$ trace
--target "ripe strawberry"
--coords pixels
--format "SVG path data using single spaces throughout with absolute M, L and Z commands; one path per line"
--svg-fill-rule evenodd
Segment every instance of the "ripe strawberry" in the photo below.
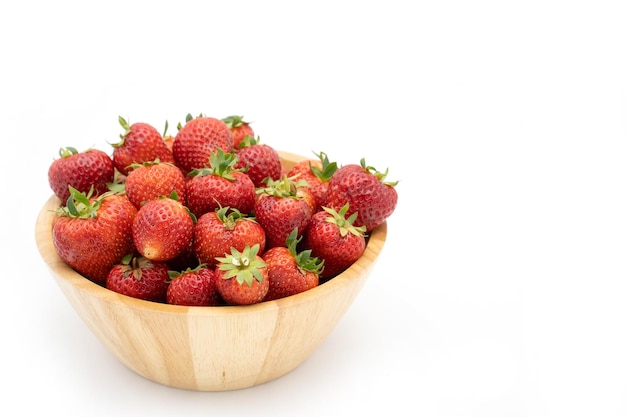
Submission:
M 177 201 L 175 193 L 171 197 L 161 198 L 147 202 L 138 210 L 132 225 L 132 234 L 135 247 L 140 254 L 153 261 L 167 261 L 176 258 L 186 251 L 193 236 L 194 226 L 194 219 L 187 209 L 181 202 Z
M 222 298 L 227 304 L 234 305 L 245 305 L 254 304 L 262 301 L 267 293 L 269 288 L 268 272 L 267 265 L 259 255 L 259 244 L 250 247 L 248 246 L 242 251 L 232 248 L 230 253 L 223 257 L 217 258 L 218 263 L 216 267 L 217 288 Z
M 130 165 L 136 163 L 140 164 L 158 159 L 163 162 L 175 163 L 175 161 L 172 153 L 166 144 L 162 136 L 152 125 L 145 123 L 136 123 L 129 125 L 127 121 L 120 116 L 118 119 L 120 124 L 124 128 L 124 133 L 120 135 L 121 141 L 111 144 L 113 148 L 113 162 L 116 169 L 124 175 L 128 174 Z
M 184 175 L 180 169 L 172 163 L 162 162 L 157 160 L 140 164 L 132 164 L 131 169 L 126 178 L 125 183 L 125 192 L 131 202 L 139 209 L 144 202 L 157 199 L 163 196 L 169 196 L 174 190 L 182 203 L 186 203 L 186 180 Z
M 327 155 L 323 152 L 319 152 L 318 159 L 311 159 L 298 162 L 288 171 L 287 175 L 291 177 L 296 177 L 309 183 L 309 191 L 313 196 L 316 202 L 316 212 L 325 204 L 325 200 L 329 182 L 338 167 L 337 162 L 330 162 Z
M 274 180 L 280 179 L 282 172 L 282 166 L 280 157 L 277 151 L 269 145 L 261 144 L 259 138 L 255 138 L 251 136 L 246 136 L 236 149 L 238 158 L 237 167 L 246 169 L 246 172 L 256 187 L 261 187 L 265 185 L 264 179 L 268 177 Z
M 93 187 L 94 191 L 97 195 L 102 194 L 108 191 L 107 184 L 113 182 L 114 176 L 114 166 L 110 156 L 101 150 L 93 149 L 81 152 L 72 147 L 68 147 L 59 149 L 59 154 L 60 158 L 54 160 L 49 167 L 48 172 L 48 180 L 51 188 L 54 193 L 61 201 L 65 202 L 70 196 L 69 185 L 81 192 L 86 193 Z
M 320 274 L 320 278 L 330 278 L 344 271 L 361 257 L 366 247 L 365 226 L 356 227 L 353 224 L 358 214 L 354 212 L 349 218 L 345 217 L 350 205 L 346 203 L 339 212 L 333 209 L 325 207 L 313 215 L 302 243 L 302 247 L 311 251 L 312 255 L 324 260 L 324 269 Z
M 232 247 L 242 252 L 246 246 L 259 245 L 259 253 L 264 253 L 266 241 L 264 229 L 254 219 L 236 209 L 230 209 L 230 207 L 224 207 L 216 211 L 207 212 L 198 219 L 194 233 L 194 252 L 199 261 L 213 267 L 217 264 L 216 258 L 224 256 L 230 252 Z
M 254 137 L 254 131 L 250 125 L 250 123 L 244 120 L 242 116 L 233 115 L 222 119 L 230 129 L 233 137 L 233 145 L 236 150 L 239 145 L 247 135 L 248 136 Z
M 124 256 L 134 250 L 132 235 L 132 223 L 138 211 L 126 196 L 109 193 L 103 194 L 96 198 L 89 193 L 85 194 L 71 187 L 67 205 L 59 208 L 58 215 L 53 222 L 52 236 L 55 248 L 61 259 L 75 270 L 87 278 L 98 283 L 104 283 L 111 268 L 120 262 Z
M 170 281 L 166 296 L 166 301 L 168 304 L 189 306 L 215 306 L 221 304 L 221 298 L 217 289 L 216 277 L 214 270 L 204 265 L 200 264 L 195 268 L 190 268 L 181 272 L 169 271 Z
M 287 238 L 284 246 L 278 246 L 268 249 L 263 255 L 263 259 L 267 263 L 269 284 L 269 289 L 264 301 L 272 300 L 285 297 L 299 293 L 315 287 L 319 284 L 319 274 L 324 268 L 324 262 L 317 258 L 311 256 L 311 250 L 305 250 L 298 252 L 297 247 L 302 238 L 298 236 L 298 232 L 295 228 Z
M 226 124 L 222 120 L 210 117 L 200 116 L 194 118 L 188 114 L 186 124 L 180 127 L 174 139 L 172 150 L 176 163 L 181 169 L 186 174 L 195 169 L 201 169 L 208 165 L 210 157 L 217 149 L 221 149 L 226 153 L 231 152 L 234 148 L 232 133 Z
M 236 168 L 237 158 L 234 153 L 225 153 L 219 148 L 210 156 L 209 165 L 202 169 L 195 169 L 189 174 L 190 178 L 187 182 L 187 205 L 192 213 L 198 218 L 205 213 L 227 206 L 247 214 L 253 210 L 256 197 L 256 189 L 250 177 Z
M 295 181 L 292 177 L 283 176 L 279 181 L 268 180 L 266 188 L 257 188 L 257 198 L 254 208 L 255 219 L 264 229 L 266 233 L 266 248 L 278 246 L 285 246 L 286 239 L 294 229 L 298 229 L 300 236 L 304 233 L 314 212 L 315 202 L 311 194 L 306 191 L 307 182 Z
M 397 204 L 398 196 L 395 186 L 398 182 L 386 182 L 385 180 L 388 170 L 383 173 L 366 164 L 362 158 L 359 165 L 355 164 L 344 165 L 337 170 L 329 182 L 326 198 L 325 205 L 338 211 L 347 203 L 349 204 L 348 217 L 358 211 L 358 216 L 354 223 L 356 227 L 365 225 L 367 233 L 384 222 L 393 212 Z
M 160 302 L 164 302 L 169 282 L 168 267 L 166 263 L 151 261 L 144 257 L 128 254 L 123 258 L 121 262 L 113 267 L 107 276 L 105 284 L 107 288 L 115 292 L 135 298 L 151 301 Z

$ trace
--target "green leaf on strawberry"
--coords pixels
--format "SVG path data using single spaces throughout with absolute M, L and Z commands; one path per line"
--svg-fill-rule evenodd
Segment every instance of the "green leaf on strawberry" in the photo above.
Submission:
M 298 236 L 298 229 L 294 228 L 292 232 L 288 236 L 286 240 L 286 247 L 294 258 L 298 268 L 302 273 L 311 272 L 315 274 L 319 274 L 323 271 L 324 265 L 324 261 L 312 256 L 312 251 L 308 249 L 298 252 L 298 245 L 302 239 L 302 236 Z
M 260 187 L 256 189 L 257 195 L 264 194 L 282 198 L 283 197 L 300 198 L 298 195 L 298 188 L 306 187 L 310 186 L 307 180 L 298 180 L 297 176 L 288 177 L 287 175 L 283 175 L 279 180 L 275 180 L 270 177 L 265 178 L 266 187 Z
M 61 207 L 57 211 L 57 213 L 71 218 L 81 218 L 83 219 L 96 217 L 99 209 L 101 205 L 101 201 L 105 194 L 98 198 L 92 200 L 93 191 L 94 191 L 93 187 L 86 193 L 81 192 L 69 185 L 70 195 L 66 201 L 66 205 Z
M 194 169 L 188 174 L 190 177 L 210 175 L 216 175 L 227 179 L 231 181 L 235 181 L 235 179 L 232 175 L 233 172 L 245 172 L 246 168 L 235 168 L 239 158 L 237 156 L 234 152 L 224 152 L 221 148 L 217 148 L 215 152 L 211 153 L 209 160 L 209 166 L 199 169 Z
M 330 162 L 327 154 L 323 152 L 315 153 L 315 154 L 319 159 L 322 164 L 322 169 L 310 163 L 309 164 L 310 169 L 313 174 L 323 182 L 327 182 L 333 175 L 338 168 L 338 164 L 335 162 Z
M 251 123 L 244 120 L 243 116 L 237 115 L 232 115 L 234 116 L 230 116 L 223 118 L 222 117 L 222 121 L 226 123 L 228 127 L 232 129 L 232 128 L 241 126 Z
M 268 265 L 257 257 L 260 248 L 260 244 L 256 244 L 251 247 L 247 245 L 241 253 L 235 247 L 231 248 L 231 254 L 228 254 L 224 257 L 219 257 L 215 259 L 220 263 L 218 268 L 227 273 L 222 277 L 225 279 L 235 278 L 239 284 L 245 283 L 251 287 L 254 279 L 261 282 L 265 279 L 259 269 Z
M 381 172 L 372 166 L 367 165 L 364 157 L 360 161 L 360 166 L 369 173 L 373 175 L 380 180 L 383 184 L 388 185 L 394 187 L 398 184 L 399 181 L 390 182 L 384 180 L 388 174 L 389 169 L 387 168 L 385 172 Z
M 246 135 L 248 136 L 244 136 L 240 143 L 238 144 L 237 148 L 240 149 L 249 147 L 260 144 L 261 142 L 260 136 L 254 137 L 255 136 Z
M 132 273 L 135 280 L 141 280 L 142 276 L 142 270 L 152 268 L 153 266 L 152 262 L 146 258 L 142 256 L 135 256 L 132 252 L 123 257 L 120 263 L 120 269 L 124 277 L 129 277 Z
M 237 222 L 244 219 L 255 222 L 256 223 L 254 216 L 243 213 L 240 210 L 227 206 L 225 207 L 220 207 L 216 212 L 217 217 L 224 225 L 224 229 L 229 231 L 234 229 Z
M 323 210 L 330 215 L 326 220 L 328 222 L 337 225 L 341 236 L 346 236 L 349 232 L 357 236 L 366 234 L 366 227 L 362 225 L 358 227 L 353 225 L 358 216 L 358 212 L 354 212 L 347 218 L 346 218 L 349 208 L 349 203 L 347 203 L 337 212 L 335 209 L 327 207 L 322 207 Z

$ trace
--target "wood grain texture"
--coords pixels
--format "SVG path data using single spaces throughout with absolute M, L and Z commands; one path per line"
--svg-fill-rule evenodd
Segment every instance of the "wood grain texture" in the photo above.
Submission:
M 126 366 L 136 373 L 152 381 L 171 387 L 199 391 L 222 391 L 246 388 L 265 383 L 282 376 L 299 366 L 321 345 L 348 309 L 366 281 L 385 243 L 387 228 L 386 222 L 372 232 L 365 252 L 361 258 L 346 271 L 326 283 L 303 293 L 277 300 L 246 306 L 194 307 L 175 306 L 145 301 L 115 293 L 84 278 L 64 263 L 56 253 L 51 236 L 52 223 L 60 201 L 52 195 L 41 210 L 37 219 L 35 237 L 40 254 L 63 293 L 78 315 L 106 348 Z M 305 157 L 279 151 L 286 169 Z

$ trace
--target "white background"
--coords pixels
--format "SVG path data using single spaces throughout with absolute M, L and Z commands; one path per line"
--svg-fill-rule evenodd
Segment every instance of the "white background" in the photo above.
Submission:
M 2 408 L 26 416 L 40 410 L 59 411 L 68 416 L 242 416 L 305 416 L 374 414 L 424 416 L 626 416 L 626 193 L 626 13 L 619 1 L 317 1 L 313 2 L 237 1 L 5 2 L 0 8 L 0 122 L 3 146 L 1 326 Z M 322 151 L 342 164 L 363 158 L 398 181 L 399 204 L 389 221 L 388 243 L 364 289 L 327 341 L 300 367 L 280 379 L 251 389 L 220 393 L 187 392 L 154 384 L 128 371 L 99 344 L 70 307 L 40 259 L 34 241 L 35 216 L 50 194 L 46 171 L 61 146 L 109 148 L 121 132 L 116 117 L 174 127 L 188 113 L 216 116 L 245 115 L 265 144 L 304 155 Z

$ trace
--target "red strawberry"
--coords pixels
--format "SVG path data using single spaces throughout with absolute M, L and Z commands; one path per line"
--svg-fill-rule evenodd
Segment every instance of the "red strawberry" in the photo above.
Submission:
M 280 180 L 276 181 L 271 180 L 267 181 L 267 187 L 257 189 L 257 198 L 254 209 L 255 218 L 264 229 L 266 233 L 266 248 L 278 246 L 285 246 L 286 239 L 294 229 L 298 229 L 300 235 L 305 231 L 314 212 L 315 202 L 311 194 L 306 191 L 306 182 L 297 182 L 291 177 L 283 176 Z
M 108 191 L 107 184 L 113 182 L 114 178 L 114 166 L 110 156 L 101 150 L 93 149 L 81 152 L 72 147 L 66 147 L 59 150 L 60 158 L 54 160 L 51 164 L 48 170 L 48 176 L 49 184 L 52 190 L 59 199 L 64 202 L 70 197 L 69 185 L 81 192 L 88 193 L 93 186 L 96 195 L 102 194 Z
M 285 246 L 278 246 L 268 249 L 263 255 L 263 259 L 267 263 L 269 284 L 269 289 L 264 301 L 272 300 L 285 297 L 299 293 L 315 287 L 319 284 L 319 275 L 324 267 L 324 262 L 315 257 L 311 257 L 311 250 L 305 250 L 298 252 L 297 247 L 301 239 L 297 237 L 298 233 L 295 228 L 290 235 L 286 238 Z
M 232 248 L 230 253 L 223 257 L 217 258 L 218 263 L 216 267 L 217 288 L 222 298 L 227 304 L 234 305 L 245 305 L 254 304 L 262 301 L 267 293 L 269 288 L 268 274 L 267 265 L 259 255 L 259 244 L 250 247 L 248 246 L 242 251 Z
M 324 205 L 329 182 L 338 167 L 336 162 L 330 162 L 327 155 L 323 152 L 319 152 L 317 160 L 313 159 L 305 160 L 298 162 L 288 171 L 287 175 L 291 177 L 296 177 L 300 180 L 308 181 L 309 185 L 308 189 L 315 199 L 317 208 L 316 211 Z
M 201 116 L 194 118 L 188 114 L 186 124 L 180 127 L 173 141 L 172 150 L 176 163 L 181 169 L 186 174 L 195 169 L 201 169 L 208 165 L 210 157 L 217 149 L 221 149 L 226 153 L 231 152 L 234 148 L 232 133 L 226 124 L 222 120 L 210 117 Z
M 248 136 L 254 137 L 254 131 L 250 125 L 250 123 L 244 120 L 242 116 L 238 116 L 234 115 L 222 119 L 226 124 L 232 132 L 233 140 L 233 145 L 236 150 L 239 145 L 244 139 L 247 135 Z
M 282 166 L 280 157 L 277 151 L 269 145 L 261 144 L 259 138 L 256 139 L 251 136 L 247 136 L 239 145 L 236 152 L 238 157 L 237 168 L 246 168 L 246 172 L 256 187 L 260 187 L 265 186 L 264 179 L 268 177 L 274 180 L 280 179 L 282 172 Z
M 383 173 L 379 172 L 374 168 L 366 164 L 362 158 L 359 165 L 355 164 L 346 165 L 339 168 L 330 180 L 327 191 L 325 205 L 338 211 L 347 203 L 349 204 L 348 217 L 358 211 L 358 216 L 354 223 L 355 226 L 365 225 L 367 233 L 384 222 L 393 212 L 397 204 L 398 196 L 395 186 L 397 182 L 386 182 L 385 180 L 388 170 Z
M 91 193 L 86 194 L 70 187 L 71 196 L 67 201 L 67 205 L 58 209 L 59 216 L 54 219 L 52 233 L 54 246 L 61 259 L 75 270 L 87 278 L 99 283 L 104 283 L 111 268 L 120 262 L 124 256 L 134 250 L 132 235 L 132 223 L 138 211 L 126 196 L 106 193 L 96 198 L 91 197 Z
M 168 304 L 189 306 L 215 306 L 221 304 L 221 298 L 217 289 L 216 277 L 213 269 L 201 264 L 195 268 L 186 270 L 182 272 L 170 271 L 170 277 L 171 281 L 167 290 L 166 301 Z
M 142 203 L 159 198 L 163 196 L 169 196 L 174 190 L 182 203 L 186 203 L 186 180 L 184 175 L 180 169 L 173 164 L 156 160 L 154 161 L 131 165 L 131 169 L 126 178 L 125 183 L 125 192 L 131 202 L 139 209 Z
M 235 168 L 237 158 L 234 153 L 224 153 L 220 148 L 210 156 L 209 166 L 203 169 L 195 169 L 189 174 L 190 178 L 187 182 L 187 205 L 192 213 L 198 218 L 205 213 L 227 206 L 247 214 L 253 210 L 256 197 L 256 189 L 250 177 L 239 169 Z
M 311 251 L 312 255 L 324 260 L 324 269 L 320 274 L 320 278 L 330 278 L 344 271 L 361 257 L 366 247 L 365 226 L 357 227 L 353 225 L 358 213 L 353 213 L 350 217 L 345 218 L 350 206 L 346 203 L 339 212 L 323 206 L 322 210 L 313 215 L 301 246 Z
M 106 288 L 118 293 L 126 295 L 135 298 L 151 301 L 160 302 L 164 302 L 169 282 L 168 267 L 165 263 L 151 261 L 143 257 L 130 254 L 125 256 L 121 263 L 114 266 L 110 271 L 106 280 Z
M 152 125 L 145 123 L 136 123 L 129 125 L 127 121 L 120 116 L 119 121 L 120 125 L 124 128 L 124 133 L 120 135 L 121 141 L 113 144 L 113 161 L 114 165 L 118 171 L 125 175 L 129 173 L 129 166 L 135 163 L 139 164 L 152 161 L 158 159 L 163 162 L 175 163 L 175 161 L 172 153 L 166 144 L 162 136 Z
M 216 258 L 224 256 L 230 252 L 232 247 L 242 252 L 246 246 L 259 245 L 259 253 L 264 253 L 266 241 L 264 229 L 252 218 L 235 209 L 224 207 L 217 211 L 207 212 L 199 218 L 196 224 L 194 235 L 194 252 L 200 262 L 214 267 L 217 263 Z
M 189 242 L 193 239 L 194 219 L 185 206 L 175 199 L 175 194 L 170 198 L 161 198 L 147 202 L 138 210 L 132 225 L 132 234 L 135 247 L 140 254 L 153 261 L 166 261 L 174 259 L 184 253 L 189 248 Z

